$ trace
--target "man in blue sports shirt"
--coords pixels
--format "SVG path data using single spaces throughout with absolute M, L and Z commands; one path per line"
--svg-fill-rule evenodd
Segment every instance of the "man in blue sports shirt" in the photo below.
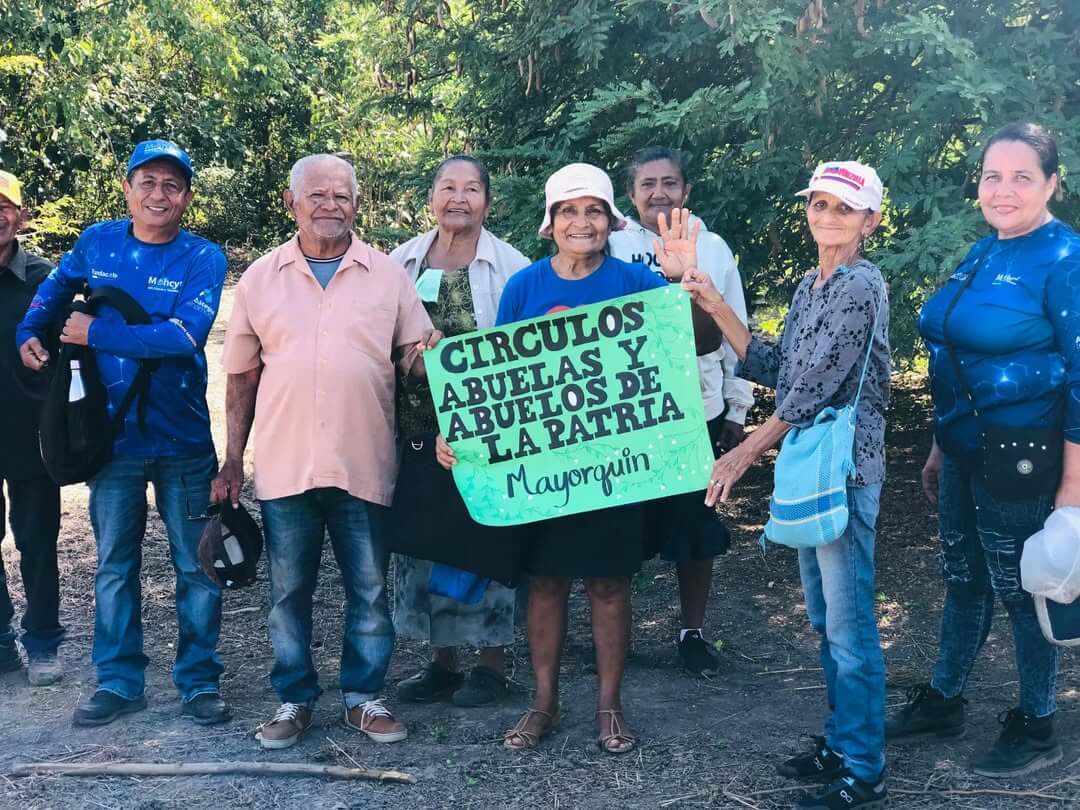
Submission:
M 146 485 L 153 482 L 157 508 L 166 526 L 176 580 L 178 639 L 173 679 L 183 701 L 182 714 L 203 725 L 223 722 L 231 716 L 219 693 L 218 681 L 223 668 L 216 651 L 221 615 L 221 590 L 200 569 L 196 550 L 206 520 L 210 483 L 217 470 L 206 397 L 207 371 L 204 346 L 218 309 L 227 262 L 219 247 L 179 227 L 192 198 L 193 164 L 185 151 L 168 140 L 139 142 L 130 158 L 122 186 L 131 218 L 97 223 L 88 228 L 39 288 L 15 334 L 22 360 L 29 369 L 40 370 L 50 359 L 42 340 L 83 285 L 120 287 L 138 301 L 150 316 L 152 324 L 129 326 L 117 310 L 105 306 L 98 317 L 73 312 L 63 326 L 60 341 L 93 348 L 101 379 L 107 388 L 110 414 L 115 412 L 143 360 L 157 360 L 144 400 L 128 410 L 114 444 L 112 460 L 90 480 L 90 515 L 98 550 L 93 658 L 99 683 L 93 696 L 75 709 L 75 725 L 102 725 L 146 707 L 140 579 L 141 550 L 147 513 Z

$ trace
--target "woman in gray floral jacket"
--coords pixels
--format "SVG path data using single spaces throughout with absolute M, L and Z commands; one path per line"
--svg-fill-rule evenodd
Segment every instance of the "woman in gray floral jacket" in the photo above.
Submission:
M 683 285 L 704 310 L 710 312 L 739 357 L 738 375 L 776 389 L 776 410 L 764 424 L 716 462 L 705 503 L 727 500 L 734 484 L 763 453 L 774 446 L 792 427 L 809 426 L 824 408 L 845 406 L 855 398 L 868 342 L 872 342 L 868 370 L 857 410 L 855 474 L 848 484 L 849 523 L 843 535 L 832 543 L 799 551 L 800 570 L 809 620 L 821 637 L 821 658 L 830 710 L 823 735 L 815 738 L 814 750 L 782 762 L 777 768 L 784 777 L 830 780 L 822 790 L 801 796 L 796 807 L 820 809 L 881 807 L 885 803 L 884 760 L 885 671 L 874 611 L 874 559 L 875 529 L 884 470 L 884 427 L 890 380 L 887 289 L 879 270 L 859 254 L 863 241 L 880 223 L 883 188 L 874 169 L 854 162 L 830 162 L 818 166 L 804 195 L 809 228 L 818 249 L 818 266 L 803 279 L 795 293 L 779 343 L 772 344 L 753 337 L 703 273 L 691 267 L 683 277 Z M 689 263 L 694 261 L 684 215 L 673 212 L 672 229 L 687 237 L 678 241 L 661 231 L 667 251 L 685 252 Z

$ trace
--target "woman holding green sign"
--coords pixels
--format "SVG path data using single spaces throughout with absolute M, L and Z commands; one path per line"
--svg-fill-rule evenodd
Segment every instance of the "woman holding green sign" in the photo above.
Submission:
M 390 519 L 396 550 L 408 550 L 417 556 L 394 555 L 394 624 L 398 636 L 431 642 L 434 656 L 427 667 L 398 684 L 398 696 L 404 701 L 425 703 L 448 698 L 458 706 L 483 706 L 506 694 L 504 647 L 514 641 L 514 590 L 492 581 L 479 601 L 471 605 L 428 591 L 433 564 L 421 555 L 483 534 L 490 537 L 494 530 L 472 522 L 448 474 L 434 463 L 434 436 L 438 429 L 427 381 L 409 377 L 398 382 L 397 418 L 403 458 Z M 457 155 L 444 159 L 435 172 L 428 200 L 438 227 L 403 243 L 390 256 L 402 265 L 416 286 L 435 327 L 449 337 L 494 325 L 500 295 L 509 278 L 530 262 L 524 255 L 483 228 L 490 205 L 490 179 L 486 167 L 473 157 Z M 460 645 L 479 649 L 479 659 L 466 676 L 459 671 L 456 650 Z
M 505 747 L 517 750 L 533 747 L 559 724 L 559 670 L 566 628 L 569 591 L 574 578 L 582 578 L 590 601 L 599 685 L 598 705 L 599 747 L 606 753 L 619 754 L 631 751 L 637 742 L 625 720 L 621 700 L 621 684 L 630 635 L 630 577 L 640 569 L 644 550 L 644 516 L 642 504 L 631 504 L 530 523 L 523 551 L 522 572 L 529 577 L 528 642 L 537 687 L 532 705 L 503 739 Z M 563 167 L 548 179 L 545 188 L 546 204 L 539 235 L 554 240 L 556 253 L 529 266 L 510 279 L 502 293 L 496 325 L 502 325 L 665 286 L 666 281 L 640 264 L 631 264 L 606 255 L 608 236 L 627 221 L 615 206 L 612 183 L 604 171 L 592 165 L 577 163 Z M 450 446 L 440 437 L 437 443 L 438 460 L 449 469 L 456 461 Z
M 883 187 L 874 169 L 856 162 L 830 162 L 819 165 L 803 192 L 809 229 L 818 249 L 818 265 L 797 287 L 780 340 L 774 345 L 753 336 L 703 272 L 694 267 L 696 233 L 688 233 L 686 212 L 673 211 L 670 229 L 662 222 L 664 261 L 685 266 L 682 285 L 711 314 L 740 359 L 739 375 L 776 389 L 776 411 L 766 422 L 715 463 L 706 499 L 709 505 L 728 499 L 733 486 L 756 460 L 793 429 L 806 430 L 854 402 L 854 468 L 846 477 L 847 524 L 841 535 L 800 543 L 799 562 L 808 616 L 821 638 L 821 658 L 830 710 L 823 736 L 816 737 L 814 750 L 778 765 L 779 773 L 790 778 L 831 781 L 822 791 L 800 797 L 796 807 L 824 809 L 881 807 L 886 799 L 884 745 L 885 671 L 874 611 L 874 559 L 875 527 L 884 472 L 884 428 L 890 381 L 887 291 L 879 270 L 861 255 L 862 242 L 880 224 Z M 805 514 L 784 522 L 808 528 Z M 770 504 L 770 525 L 785 505 Z

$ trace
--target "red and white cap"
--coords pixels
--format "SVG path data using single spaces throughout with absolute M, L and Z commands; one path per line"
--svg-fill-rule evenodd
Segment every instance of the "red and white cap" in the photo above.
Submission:
M 626 217 L 615 207 L 613 186 L 609 176 L 601 168 L 585 163 L 573 163 L 560 168 L 549 177 L 545 185 L 545 209 L 543 221 L 538 230 L 539 235 L 546 238 L 551 238 L 552 227 L 551 210 L 556 203 L 587 196 L 598 198 L 606 203 L 615 220 L 612 230 L 621 230 L 626 224 Z
M 813 174 L 808 187 L 798 192 L 796 196 L 808 197 L 815 191 L 829 192 L 842 200 L 853 209 L 877 211 L 881 209 L 883 193 L 883 185 L 877 173 L 873 168 L 855 161 L 834 161 L 819 164 Z

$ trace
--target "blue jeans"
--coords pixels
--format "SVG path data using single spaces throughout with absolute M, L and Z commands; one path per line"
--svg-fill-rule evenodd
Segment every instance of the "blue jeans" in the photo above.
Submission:
M 857 778 L 875 781 L 884 769 L 885 668 L 875 617 L 874 580 L 875 526 L 878 514 L 881 487 L 879 483 L 861 487 L 848 486 L 849 523 L 843 535 L 833 543 L 799 551 L 800 571 L 810 623 L 821 636 L 820 656 L 826 684 L 830 714 L 825 726 L 825 736 L 828 747 L 843 757 L 847 766 Z
M 90 493 L 89 512 L 98 547 L 98 565 L 95 580 L 95 627 L 92 657 L 97 671 L 98 688 L 131 700 L 142 695 L 145 683 L 144 673 L 148 660 L 143 651 L 140 568 L 147 513 L 146 485 L 153 482 L 157 509 L 165 523 L 176 580 L 175 598 L 179 630 L 173 681 L 185 702 L 203 693 L 217 693 L 222 664 L 216 652 L 221 616 L 221 590 L 201 571 L 196 552 L 206 520 L 210 483 L 217 470 L 215 454 L 148 458 L 119 458 L 111 461 L 89 481 Z
M 270 635 L 275 657 L 270 681 L 282 702 L 311 704 L 321 693 L 310 649 L 312 636 L 312 604 L 326 530 L 342 576 L 346 600 L 340 682 L 346 705 L 350 708 L 378 696 L 383 687 L 394 644 L 394 631 L 390 616 L 385 579 L 388 558 L 381 539 L 384 509 L 336 488 L 318 488 L 296 495 L 261 502 L 271 581 Z
M 1020 559 L 1024 541 L 1041 528 L 1053 505 L 1052 495 L 1017 501 L 1000 501 L 988 493 L 976 474 L 947 457 L 939 482 L 939 558 L 946 588 L 939 653 L 931 684 L 947 697 L 960 696 L 992 624 L 995 596 L 1004 604 L 1011 622 L 1019 681 L 1020 709 L 1040 718 L 1056 710 L 1056 681 L 1060 650 L 1043 638 L 1031 596 L 1020 585 Z

